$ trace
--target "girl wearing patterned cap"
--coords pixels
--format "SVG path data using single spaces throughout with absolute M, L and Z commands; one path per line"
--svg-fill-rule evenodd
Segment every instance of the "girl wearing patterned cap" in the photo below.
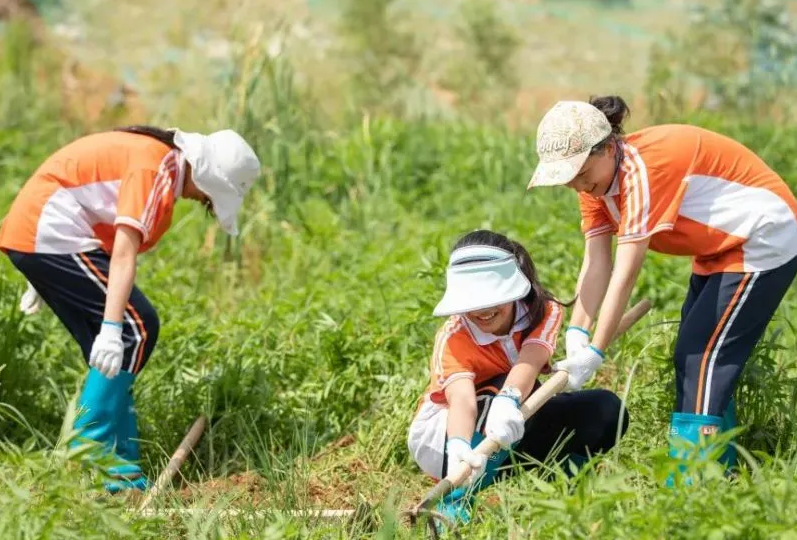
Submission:
M 110 492 L 132 488 L 145 489 L 148 483 L 136 461 L 140 459 L 136 413 L 133 406 L 132 383 L 151 355 L 158 337 L 159 319 L 155 309 L 135 284 L 137 255 L 153 248 L 170 227 L 175 202 L 180 198 L 196 200 L 218 219 L 226 233 L 237 234 L 236 218 L 244 197 L 259 173 L 260 163 L 253 150 L 238 134 L 228 129 L 207 135 L 141 126 L 135 126 L 81 137 L 55 152 L 36 170 L 17 195 L 0 229 L 0 248 L 30 283 L 20 306 L 27 313 L 35 313 L 43 300 L 53 311 L 80 346 L 84 358 L 90 367 L 79 401 L 80 411 L 75 425 L 83 438 L 98 442 L 105 452 L 112 452 L 115 463 L 107 472 L 115 479 L 105 484 Z
M 538 375 L 547 371 L 561 325 L 563 306 L 541 285 L 531 258 L 523 246 L 495 232 L 479 229 L 464 236 L 455 245 L 448 264 L 446 292 L 434 310 L 434 315 L 448 317 L 436 336 L 430 363 L 429 384 L 420 400 L 408 433 L 408 444 L 411 455 L 424 472 L 435 479 L 443 478 L 463 460 L 474 469 L 468 483 L 452 492 L 441 501 L 438 510 L 452 519 L 464 522 L 469 520 L 472 494 L 492 483 L 499 467 L 507 461 L 511 446 L 522 462 L 524 455 L 540 462 L 549 458 L 569 458 L 578 464 L 591 454 L 605 451 L 614 445 L 618 430 L 624 434 L 629 417 L 621 412 L 621 402 L 615 394 L 605 390 L 592 390 L 560 394 L 550 399 L 525 423 L 519 405 L 539 386 Z M 488 460 L 472 451 L 485 436 L 498 441 L 503 449 Z M 551 456 L 556 448 L 562 456 Z
M 578 191 L 581 214 L 581 228 L 585 238 L 585 253 L 577 287 L 578 296 L 566 334 L 567 359 L 556 366 L 569 371 L 571 388 L 580 388 L 604 361 L 604 349 L 617 326 L 648 250 L 692 257 L 692 274 L 681 311 L 681 320 L 674 351 L 676 393 L 670 428 L 670 455 L 683 461 L 675 470 L 683 471 L 689 459 L 704 459 L 706 453 L 685 451 L 704 437 L 735 426 L 734 391 L 743 368 L 797 272 L 797 201 L 785 182 L 751 150 L 726 136 L 691 125 L 656 125 L 624 136 L 622 125 L 629 109 L 620 97 L 592 98 L 591 102 L 559 101 L 542 119 L 537 130 L 538 165 L 528 187 L 563 185 Z M 730 444 L 720 451 L 723 464 L 735 465 L 735 448 Z M 666 482 L 671 486 L 679 476 L 690 482 L 690 477 L 674 472 Z M 612 263 L 612 237 L 618 240 Z

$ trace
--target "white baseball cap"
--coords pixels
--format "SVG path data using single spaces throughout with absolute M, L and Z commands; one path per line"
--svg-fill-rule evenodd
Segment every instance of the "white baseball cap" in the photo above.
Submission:
M 607 138 L 612 133 L 612 126 L 604 113 L 589 103 L 581 101 L 558 101 L 544 116 L 537 127 L 536 148 L 539 161 L 527 188 L 546 186 L 565 185 L 577 175 L 589 156 L 592 148 Z
M 475 245 L 457 249 L 452 253 L 447 270 L 447 284 L 445 294 L 435 308 L 433 313 L 436 317 L 460 314 L 508 303 L 525 297 L 531 289 L 531 284 L 520 268 L 514 254 L 494 246 Z
M 181 150 L 192 169 L 192 178 L 197 187 L 210 198 L 214 212 L 223 230 L 233 236 L 238 234 L 237 216 L 246 194 L 252 186 L 260 171 L 260 162 L 251 146 L 236 132 L 228 129 L 205 135 L 198 133 L 187 133 L 175 128 L 175 145 Z

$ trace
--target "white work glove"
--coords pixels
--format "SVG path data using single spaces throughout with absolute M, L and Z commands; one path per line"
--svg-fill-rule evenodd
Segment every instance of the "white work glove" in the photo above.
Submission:
M 28 282 L 26 291 L 21 298 L 19 308 L 25 315 L 32 315 L 36 313 L 40 310 L 43 301 L 31 283 Z
M 554 372 L 563 370 L 568 372 L 568 381 L 567 390 L 579 390 L 595 372 L 602 363 L 604 359 L 603 352 L 589 344 L 587 347 L 583 348 L 573 356 L 570 356 L 565 360 L 556 363 L 553 367 Z
M 486 420 L 485 429 L 485 435 L 499 443 L 502 448 L 507 448 L 522 438 L 525 428 L 525 422 L 518 403 L 511 397 L 499 394 L 492 399 L 490 409 Z
M 122 339 L 122 326 L 117 323 L 113 323 L 104 321 L 91 349 L 89 365 L 95 368 L 105 376 L 110 379 L 116 376 L 119 372 L 123 361 L 124 345 Z
M 566 353 L 567 358 L 574 357 L 579 351 L 590 344 L 590 336 L 588 331 L 583 328 L 575 326 L 569 326 L 566 331 L 565 335 Z
M 446 444 L 447 458 L 447 467 L 446 476 L 448 476 L 458 469 L 460 462 L 465 461 L 471 468 L 471 473 L 466 481 L 466 486 L 477 480 L 484 472 L 486 461 L 485 457 L 473 451 L 469 442 L 462 438 L 455 437 L 448 439 Z

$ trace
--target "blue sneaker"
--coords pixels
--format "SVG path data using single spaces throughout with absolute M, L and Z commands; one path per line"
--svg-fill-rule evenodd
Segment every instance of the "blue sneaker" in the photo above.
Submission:
M 128 456 L 138 458 L 138 446 L 130 444 L 129 435 L 132 431 L 126 431 L 125 435 L 121 435 L 123 425 L 130 427 L 130 407 L 132 403 L 130 392 L 135 376 L 127 372 L 121 372 L 111 380 L 97 370 L 92 368 L 87 377 L 78 404 L 80 410 L 73 427 L 80 431 L 79 438 L 71 443 L 73 447 L 81 444 L 81 440 L 90 440 L 102 443 L 103 452 L 112 454 L 116 463 L 106 471 L 109 475 L 120 478 L 105 483 L 106 489 L 112 493 L 131 488 L 146 490 L 147 482 L 139 466 L 118 452 L 121 448 Z M 132 421 L 135 426 L 134 415 Z
M 475 498 L 473 492 L 470 488 L 459 487 L 453 490 L 438 501 L 435 510 L 453 523 L 458 526 L 467 524 L 471 521 L 472 506 Z M 440 523 L 437 524 L 438 532 L 442 533 L 444 528 Z

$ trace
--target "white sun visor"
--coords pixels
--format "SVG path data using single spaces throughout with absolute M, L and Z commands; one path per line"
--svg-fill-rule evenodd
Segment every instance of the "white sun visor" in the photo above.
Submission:
M 434 316 L 445 316 L 470 312 L 512 302 L 526 296 L 531 288 L 531 284 L 519 267 L 516 259 L 512 253 L 490 246 L 468 246 L 452 252 L 447 272 L 447 282 L 445 294 L 434 310 Z

